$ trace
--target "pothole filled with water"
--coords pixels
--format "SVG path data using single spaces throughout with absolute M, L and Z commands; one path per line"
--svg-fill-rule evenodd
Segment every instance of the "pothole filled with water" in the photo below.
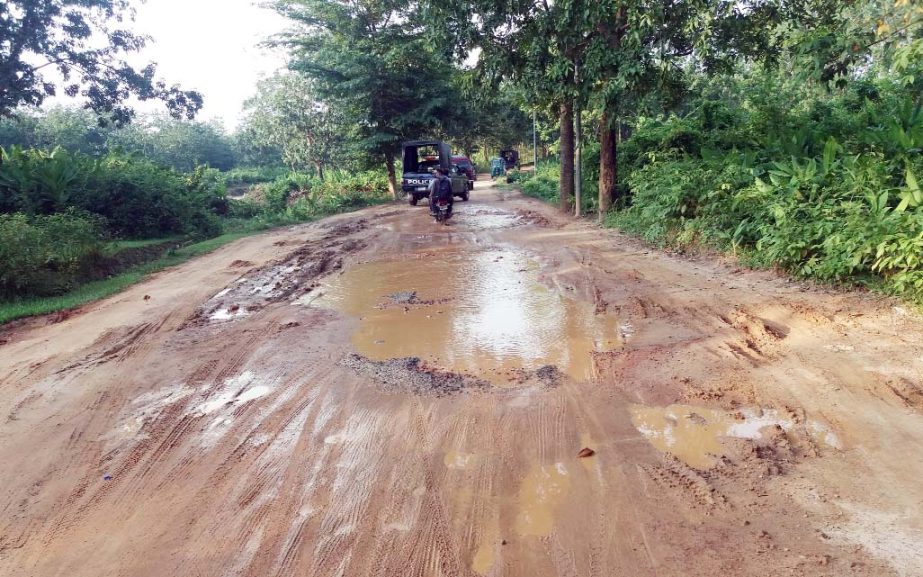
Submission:
M 671 454 L 694 468 L 706 469 L 715 465 L 719 457 L 727 454 L 727 448 L 722 442 L 722 438 L 733 438 L 757 441 L 764 439 L 766 431 L 777 427 L 784 431 L 790 431 L 796 425 L 793 421 L 780 415 L 777 411 L 754 408 L 731 412 L 687 405 L 672 405 L 665 407 L 655 407 L 633 404 L 630 408 L 632 422 L 638 431 L 659 451 Z M 809 421 L 804 428 L 807 433 L 815 442 L 834 448 L 840 448 L 840 443 L 835 433 L 818 421 Z
M 320 296 L 301 303 L 337 309 L 360 319 L 359 326 L 351 339 L 358 353 L 373 360 L 419 357 L 430 365 L 456 373 L 471 375 L 501 386 L 516 386 L 529 372 L 558 370 L 575 381 L 593 379 L 592 352 L 619 348 L 622 337 L 617 316 L 595 314 L 594 305 L 568 298 L 539 282 L 538 264 L 523 253 L 507 250 L 490 250 L 476 252 L 438 251 L 420 255 L 411 260 L 371 262 L 354 266 L 339 275 L 325 279 Z

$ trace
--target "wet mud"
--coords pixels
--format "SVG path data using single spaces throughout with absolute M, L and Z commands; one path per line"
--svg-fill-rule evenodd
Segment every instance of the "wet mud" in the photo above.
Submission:
M 752 408 L 742 408 L 732 412 L 687 405 L 674 405 L 667 407 L 651 407 L 634 405 L 630 408 L 632 422 L 641 434 L 655 447 L 664 453 L 677 457 L 688 465 L 700 469 L 707 469 L 716 465 L 722 457 L 730 453 L 731 448 L 722 442 L 726 439 L 742 439 L 752 441 L 756 447 L 763 445 L 775 434 L 800 435 L 805 441 L 819 443 L 828 448 L 843 449 L 842 445 L 835 433 L 822 423 L 815 421 L 800 424 L 772 409 Z
M 490 382 L 454 373 L 442 371 L 436 368 L 428 366 L 420 359 L 415 357 L 392 359 L 384 361 L 374 361 L 357 354 L 350 354 L 342 361 L 343 365 L 372 380 L 385 389 L 393 391 L 402 391 L 422 395 L 432 394 L 438 396 L 460 393 L 465 390 L 485 390 L 491 387 Z
M 671 255 L 508 191 L 495 191 L 480 181 L 470 203 L 458 203 L 450 226 L 435 226 L 424 207 L 384 206 L 243 239 L 67 315 L 6 327 L 0 337 L 0 576 L 157 577 L 176 575 L 357 577 L 770 576 L 923 576 L 923 485 L 921 410 L 923 318 L 884 298 L 807 287 L 770 272 L 747 271 L 706 258 Z

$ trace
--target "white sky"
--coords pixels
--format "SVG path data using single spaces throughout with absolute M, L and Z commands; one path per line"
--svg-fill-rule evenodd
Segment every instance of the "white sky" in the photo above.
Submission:
M 148 0 L 143 4 L 139 3 L 137 17 L 132 29 L 136 32 L 150 35 L 154 39 L 140 55 L 138 61 L 158 63 L 158 75 L 170 84 L 177 83 L 185 89 L 196 89 L 204 95 L 204 107 L 196 119 L 203 120 L 222 119 L 229 130 L 235 128 L 240 118 L 242 103 L 254 93 L 257 80 L 285 66 L 285 56 L 256 46 L 270 35 L 284 30 L 288 25 L 286 20 L 272 11 L 259 7 L 251 0 Z M 163 105 L 144 103 L 138 110 L 165 110 Z

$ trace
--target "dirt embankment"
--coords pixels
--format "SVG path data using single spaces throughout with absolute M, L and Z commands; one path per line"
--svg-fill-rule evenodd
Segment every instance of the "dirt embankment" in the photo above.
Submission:
M 50 324 L 37 321 L 6 330 L 0 362 L 0 574 L 13 576 L 314 575 L 382 576 L 897 575 L 923 575 L 923 460 L 923 371 L 923 321 L 898 304 L 866 295 L 813 289 L 768 273 L 745 271 L 716 262 L 664 255 L 622 235 L 561 217 L 545 205 L 479 185 L 471 203 L 459 203 L 450 227 L 435 226 L 423 208 L 380 207 L 242 240 Z

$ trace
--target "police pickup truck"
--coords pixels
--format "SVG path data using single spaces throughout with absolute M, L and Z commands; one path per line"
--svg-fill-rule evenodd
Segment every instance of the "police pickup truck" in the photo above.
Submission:
M 469 200 L 469 188 L 468 177 L 459 171 L 457 166 L 452 165 L 452 158 L 451 149 L 448 144 L 440 141 L 410 141 L 403 144 L 403 161 L 402 190 L 409 198 L 409 203 L 415 206 L 421 198 L 429 198 L 429 185 L 433 177 L 433 170 L 444 167 L 452 184 L 453 195 L 465 201 Z

